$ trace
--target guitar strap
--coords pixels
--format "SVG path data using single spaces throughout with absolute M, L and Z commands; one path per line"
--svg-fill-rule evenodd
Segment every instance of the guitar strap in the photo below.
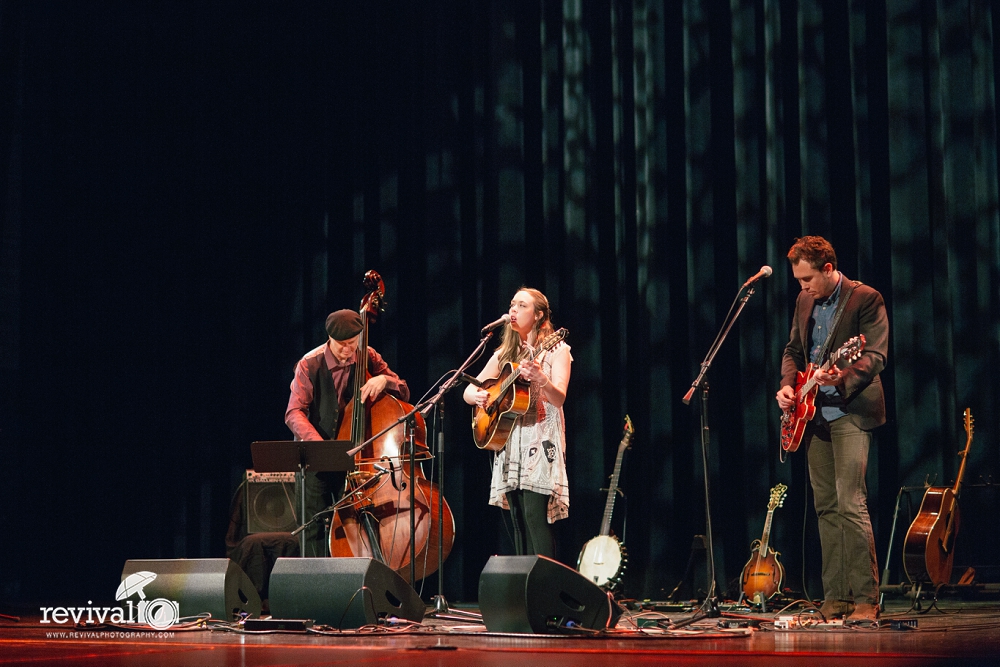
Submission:
M 821 353 L 818 358 L 820 361 L 825 360 L 830 351 L 831 345 L 843 314 L 846 309 L 847 304 L 856 286 L 862 282 L 850 280 L 845 278 L 845 285 L 839 300 L 838 306 L 830 325 L 827 337 L 824 343 Z

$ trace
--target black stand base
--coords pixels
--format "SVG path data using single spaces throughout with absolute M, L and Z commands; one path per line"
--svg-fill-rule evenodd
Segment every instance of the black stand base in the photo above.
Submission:
M 697 612 L 696 612 L 689 618 L 670 625 L 668 629 L 672 630 L 681 628 L 706 618 L 716 618 L 721 616 L 721 612 L 719 608 L 717 598 L 711 597 L 706 599 Z
M 480 613 L 450 608 L 446 599 L 441 593 L 432 597 L 433 609 L 426 613 L 427 617 L 448 618 L 459 620 L 467 620 L 482 623 L 482 616 Z

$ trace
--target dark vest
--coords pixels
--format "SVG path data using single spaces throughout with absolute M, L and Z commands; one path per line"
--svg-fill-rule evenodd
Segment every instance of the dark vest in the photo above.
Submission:
M 317 373 L 317 377 L 313 378 L 313 399 L 309 411 L 309 420 L 323 438 L 329 440 L 336 439 L 340 417 L 340 401 L 325 358 L 325 353 L 321 358 L 320 366 Z M 352 388 L 354 371 L 352 367 L 346 386 Z

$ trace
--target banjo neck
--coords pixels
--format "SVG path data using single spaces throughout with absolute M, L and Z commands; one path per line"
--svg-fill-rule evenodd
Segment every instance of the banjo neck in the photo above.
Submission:
M 610 534 L 610 527 L 622 464 L 624 453 L 630 446 L 631 440 L 634 430 L 630 418 L 626 414 L 626 421 L 624 429 L 624 434 L 618 448 L 614 470 L 612 475 L 602 521 L 600 532 L 600 536 L 606 536 Z

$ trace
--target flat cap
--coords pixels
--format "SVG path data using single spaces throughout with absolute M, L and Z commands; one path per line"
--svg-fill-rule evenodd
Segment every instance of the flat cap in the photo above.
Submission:
M 346 309 L 342 309 L 329 314 L 326 320 L 326 330 L 329 336 L 335 340 L 341 341 L 350 339 L 360 334 L 363 326 L 361 315 L 356 311 Z

